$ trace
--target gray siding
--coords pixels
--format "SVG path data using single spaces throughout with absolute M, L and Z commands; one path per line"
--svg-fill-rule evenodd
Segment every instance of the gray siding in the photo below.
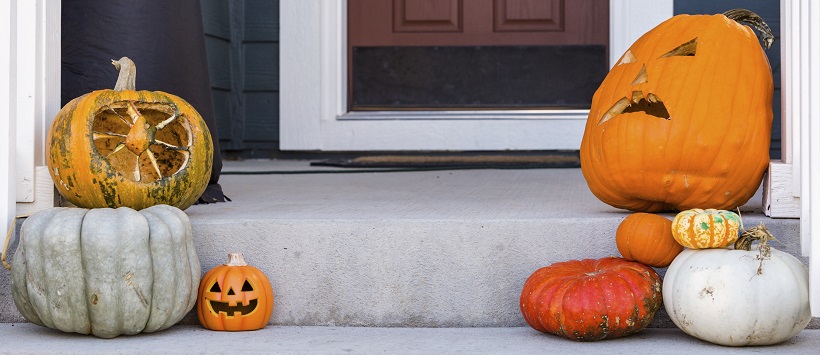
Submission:
M 278 149 L 279 117 L 279 0 L 202 0 L 202 11 L 213 96 L 221 147 L 227 157 L 248 157 L 256 155 L 258 151 L 270 151 Z

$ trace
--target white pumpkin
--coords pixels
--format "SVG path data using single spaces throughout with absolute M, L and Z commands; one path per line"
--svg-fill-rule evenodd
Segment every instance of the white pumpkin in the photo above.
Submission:
M 666 272 L 662 290 L 665 309 L 675 324 L 687 334 L 708 342 L 732 346 L 765 345 L 780 343 L 796 335 L 805 328 L 811 319 L 809 304 L 808 273 L 802 262 L 790 254 L 771 248 L 771 255 L 761 262 L 759 250 L 708 249 L 700 250 L 686 249 L 676 257 Z
M 55 329 L 110 338 L 120 335 L 155 331 L 167 328 L 181 320 L 195 305 L 201 268 L 192 241 L 192 231 L 187 215 L 176 207 L 158 205 L 138 211 L 125 207 L 110 209 L 53 208 L 38 212 L 27 218 L 21 228 L 19 245 L 12 261 L 12 295 L 18 310 L 29 322 Z

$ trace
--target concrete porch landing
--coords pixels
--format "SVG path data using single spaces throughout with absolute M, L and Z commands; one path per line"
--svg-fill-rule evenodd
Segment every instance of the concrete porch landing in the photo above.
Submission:
M 248 262 L 266 272 L 274 289 L 276 304 L 269 328 L 257 332 L 223 333 L 202 330 L 193 313 L 170 330 L 107 341 L 61 333 L 24 323 L 11 301 L 8 272 L 0 272 L 0 323 L 0 349 L 11 353 L 95 351 L 110 353 L 179 352 L 228 353 L 242 348 L 255 352 L 304 353 L 532 353 L 555 349 L 561 353 L 636 352 L 688 352 L 725 353 L 739 351 L 697 341 L 676 329 L 662 309 L 646 331 L 624 339 L 583 345 L 536 332 L 525 326 L 517 302 L 524 282 L 533 271 L 557 261 L 618 255 L 614 239 L 615 228 L 630 212 L 617 210 L 598 201 L 588 189 L 579 169 L 401 171 L 397 172 L 356 172 L 339 168 L 311 167 L 304 161 L 247 161 L 226 163 L 220 183 L 232 202 L 194 206 L 188 209 L 203 273 L 224 262 L 228 252 L 242 252 Z M 741 209 L 746 226 L 764 222 L 781 242 L 774 247 L 799 256 L 799 220 L 766 218 L 761 212 L 760 193 Z M 770 350 L 813 354 L 820 342 L 817 318 L 796 338 Z

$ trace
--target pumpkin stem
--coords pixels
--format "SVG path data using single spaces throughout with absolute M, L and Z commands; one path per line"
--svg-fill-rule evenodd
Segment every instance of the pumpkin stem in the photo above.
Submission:
M 228 253 L 228 261 L 223 265 L 230 266 L 246 266 L 248 265 L 245 261 L 242 253 Z
M 761 261 L 757 271 L 758 275 L 762 274 L 762 269 L 763 261 L 771 258 L 771 248 L 768 244 L 769 240 L 778 241 L 771 233 L 763 223 L 762 224 L 744 231 L 735 243 L 733 247 L 737 250 L 741 250 L 750 251 L 753 242 L 759 240 L 760 242 L 759 247 L 758 245 L 759 254 L 756 258 Z
M 761 32 L 763 45 L 764 49 L 769 49 L 774 41 L 774 35 L 769 27 L 760 16 L 753 12 L 745 9 L 732 9 L 723 13 L 724 16 L 739 23 L 745 22 L 751 25 Z
M 132 91 L 136 90 L 135 82 L 136 80 L 136 67 L 134 62 L 127 57 L 123 57 L 118 60 L 112 60 L 112 63 L 119 72 L 118 78 L 114 88 L 115 91 L 132 90 Z

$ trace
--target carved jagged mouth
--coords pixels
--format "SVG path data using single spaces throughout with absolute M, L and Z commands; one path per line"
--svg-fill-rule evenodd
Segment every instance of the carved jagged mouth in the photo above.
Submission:
M 222 313 L 220 312 L 226 313 L 228 318 L 232 318 L 237 312 L 244 316 L 248 315 L 253 312 L 256 308 L 258 303 L 256 299 L 249 301 L 249 305 L 245 306 L 238 304 L 235 306 L 229 306 L 229 303 L 225 302 L 221 302 L 208 300 L 209 307 L 214 314 Z
M 649 115 L 668 120 L 670 119 L 669 113 L 663 102 L 655 94 L 650 93 L 644 97 L 643 93 L 639 91 L 634 91 L 631 100 L 627 98 L 622 98 L 611 107 L 602 117 L 597 124 L 599 125 L 613 118 L 618 115 L 623 113 L 642 112 Z

